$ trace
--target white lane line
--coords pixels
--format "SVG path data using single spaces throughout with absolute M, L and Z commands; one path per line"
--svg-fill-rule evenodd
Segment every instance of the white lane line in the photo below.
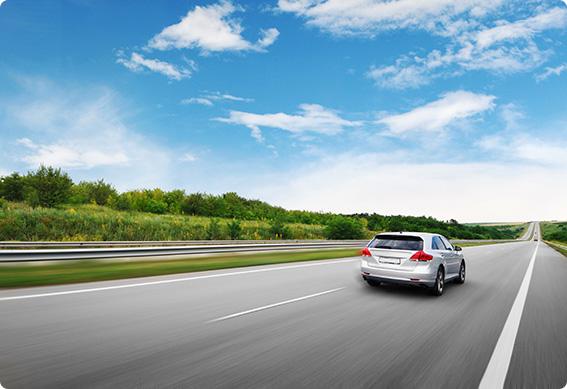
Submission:
M 333 260 L 326 262 L 322 262 L 283 266 L 226 273 L 214 274 L 198 276 L 185 277 L 181 278 L 145 282 L 122 285 L 117 285 L 104 287 L 70 290 L 55 292 L 4 297 L 0 297 L 0 302 L 5 301 L 17 300 L 56 296 L 95 292 L 119 289 L 131 288 L 144 286 L 165 284 L 203 279 L 223 277 L 239 275 L 274 271 L 309 267 L 331 265 L 357 261 L 359 261 L 358 257 L 353 259 Z
M 503 388 L 507 374 L 521 318 L 527 295 L 539 246 L 539 240 L 535 248 L 519 290 L 504 326 L 485 372 L 479 385 L 479 389 L 490 389 Z
M 229 319 L 238 317 L 249 314 L 279 306 L 296 302 L 335 292 L 336 292 L 345 288 L 344 287 L 337 288 L 313 294 L 276 303 L 267 305 L 252 309 L 232 314 L 215 319 L 209 321 L 206 323 L 212 323 L 222 321 Z

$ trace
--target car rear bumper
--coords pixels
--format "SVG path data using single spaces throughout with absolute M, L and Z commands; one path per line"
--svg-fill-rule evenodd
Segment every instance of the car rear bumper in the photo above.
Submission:
M 381 282 L 388 283 L 421 286 L 430 287 L 434 286 L 437 272 L 434 264 L 425 265 L 417 267 L 411 271 L 407 271 L 381 268 L 369 266 L 367 262 L 363 260 L 361 266 L 361 275 L 366 280 L 370 279 Z
M 425 287 L 434 287 L 434 282 L 428 282 L 416 280 L 409 280 L 396 278 L 384 277 L 375 276 L 371 275 L 367 275 L 363 273 L 362 276 L 364 280 L 371 280 L 391 284 L 407 285 Z

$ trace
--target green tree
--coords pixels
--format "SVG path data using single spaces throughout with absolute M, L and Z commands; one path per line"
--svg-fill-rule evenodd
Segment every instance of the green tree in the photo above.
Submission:
M 331 220 L 325 229 L 325 234 L 328 239 L 363 239 L 365 236 L 365 232 L 364 225 L 359 219 L 355 218 L 341 216 L 337 216 Z
M 104 182 L 101 178 L 100 180 L 92 182 L 86 181 L 82 181 L 71 188 L 70 202 L 79 204 L 84 203 L 93 203 L 99 205 L 107 205 L 111 197 L 118 194 L 112 185 Z
M 186 195 L 184 190 L 171 190 L 173 191 L 166 192 L 164 196 L 164 200 L 167 205 L 167 212 L 173 214 L 180 214 L 182 209 L 183 202 L 186 196 Z
M 199 193 L 192 193 L 185 197 L 183 201 L 181 206 L 181 210 L 184 214 L 193 215 L 205 215 L 206 211 L 206 201 L 203 194 Z
M 25 182 L 24 177 L 15 172 L 10 175 L 2 177 L 0 179 L 0 197 L 1 197 L 9 201 L 24 201 L 25 186 Z
M 70 177 L 59 169 L 51 167 L 46 167 L 42 165 L 36 171 L 32 171 L 27 174 L 25 178 L 25 196 L 26 200 L 30 205 L 34 206 L 53 207 L 68 201 L 73 183 Z

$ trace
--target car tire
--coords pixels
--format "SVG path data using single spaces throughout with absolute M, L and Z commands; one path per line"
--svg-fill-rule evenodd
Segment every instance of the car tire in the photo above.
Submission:
M 380 286 L 381 282 L 379 281 L 368 279 L 366 279 L 366 280 L 368 284 L 369 285 L 373 287 L 377 287 Z
M 466 267 L 464 259 L 461 263 L 459 271 L 459 274 L 455 281 L 455 283 L 460 284 L 464 284 L 466 276 Z
M 432 287 L 431 292 L 434 296 L 441 296 L 443 293 L 445 284 L 444 277 L 444 271 L 442 267 L 439 267 L 436 277 L 434 286 Z

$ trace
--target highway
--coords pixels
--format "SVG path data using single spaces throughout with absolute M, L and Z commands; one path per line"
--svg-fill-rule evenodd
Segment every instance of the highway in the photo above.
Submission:
M 266 266 L 106 282 L 0 291 L 0 384 L 5 388 L 236 388 L 348 387 L 353 388 L 469 388 L 485 387 L 528 388 L 563 388 L 567 381 L 567 259 L 541 242 L 534 240 L 464 248 L 468 267 L 465 285 L 448 285 L 443 296 L 436 298 L 421 289 L 395 286 L 369 287 L 361 280 L 356 258 Z

